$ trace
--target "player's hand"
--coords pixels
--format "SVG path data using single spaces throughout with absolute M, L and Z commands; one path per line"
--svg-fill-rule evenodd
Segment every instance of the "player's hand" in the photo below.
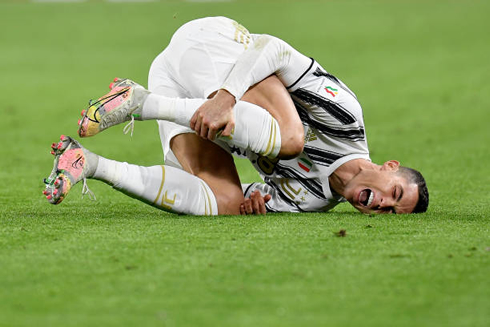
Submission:
M 266 213 L 265 203 L 266 203 L 271 199 L 271 195 L 267 194 L 264 196 L 261 195 L 259 191 L 253 191 L 250 197 L 244 200 L 240 207 L 240 213 L 243 215 L 256 214 L 265 215 Z
M 235 121 L 233 109 L 236 102 L 235 97 L 227 91 L 221 88 L 212 99 L 206 101 L 200 108 L 198 108 L 190 120 L 190 126 L 197 134 L 206 139 L 213 140 L 216 138 L 217 133 L 221 131 L 221 136 L 230 136 L 235 126 Z

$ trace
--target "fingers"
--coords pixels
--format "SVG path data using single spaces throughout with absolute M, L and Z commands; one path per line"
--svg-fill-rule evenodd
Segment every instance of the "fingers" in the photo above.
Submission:
M 197 135 L 200 135 L 202 123 L 202 118 L 196 111 L 197 116 L 194 128 L 193 128 Z
M 195 130 L 196 123 L 198 119 L 198 109 L 193 115 L 191 118 L 190 123 L 190 128 L 194 130 Z
M 196 130 L 195 128 L 196 133 L 202 137 L 202 138 L 211 140 L 215 140 L 218 133 L 222 130 L 221 125 L 217 124 L 213 124 L 206 121 L 202 118 L 199 118 L 196 124 Z M 199 129 L 199 125 L 200 123 L 200 127 Z
M 219 130 L 210 128 L 208 131 L 207 138 L 210 140 L 215 140 L 216 136 L 216 135 L 218 131 Z
M 229 137 L 232 135 L 235 125 L 233 110 L 233 105 L 228 104 L 224 105 L 223 103 L 217 102 L 216 98 L 212 98 L 201 105 L 192 116 L 189 122 L 190 128 L 194 130 L 196 134 L 205 139 L 215 140 L 217 136 L 222 136 Z
M 228 123 L 227 123 L 225 127 L 223 128 L 221 124 L 209 124 L 209 128 L 207 138 L 210 140 L 215 140 L 217 136 L 220 136 L 229 137 L 232 135 L 234 127 L 234 122 L 232 121 Z
M 203 114 L 198 111 L 196 111 L 192 117 L 190 123 L 190 128 L 194 130 L 196 134 L 205 139 L 214 140 L 216 137 L 217 132 L 218 134 L 219 129 L 214 127 L 214 126 L 205 121 L 203 117 Z
M 199 135 L 203 138 L 206 139 L 208 135 L 208 130 L 209 132 L 208 126 L 206 124 L 202 123 L 201 126 Z
M 252 214 L 265 215 L 266 213 L 265 203 L 270 200 L 271 196 L 267 194 L 263 197 L 259 191 L 253 191 L 249 198 L 245 199 L 243 203 L 241 204 L 240 209 L 240 213 L 243 215 L 248 215 Z
M 248 215 L 253 214 L 252 203 L 250 199 L 245 199 L 244 203 L 241 204 L 240 211 L 242 215 Z
M 250 198 L 252 202 L 252 208 L 254 213 L 259 214 L 265 214 L 266 212 L 264 199 L 260 193 L 259 191 L 255 191 L 251 194 Z
M 233 120 L 230 120 L 226 125 L 221 135 L 227 137 L 231 136 L 232 133 L 234 129 L 235 124 Z

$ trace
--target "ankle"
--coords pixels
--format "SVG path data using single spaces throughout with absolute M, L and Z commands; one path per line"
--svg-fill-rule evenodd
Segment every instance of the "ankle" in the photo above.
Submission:
M 96 154 L 91 152 L 91 151 L 84 149 L 85 158 L 87 166 L 87 170 L 86 177 L 91 179 L 94 175 L 99 163 L 99 156 Z

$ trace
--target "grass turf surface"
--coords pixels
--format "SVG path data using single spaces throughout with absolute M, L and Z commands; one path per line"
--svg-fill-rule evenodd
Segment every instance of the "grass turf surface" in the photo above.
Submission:
M 487 326 L 490 322 L 489 164 L 488 95 L 490 68 L 487 35 L 490 25 L 486 17 L 490 5 L 484 1 L 393 1 L 336 1 L 196 3 L 171 2 L 113 4 L 100 2 L 39 4 L 5 1 L 0 4 L 0 88 L 1 177 L 0 202 L 0 326 L 185 325 L 281 326 L 318 325 L 366 326 Z M 60 206 L 50 206 L 42 196 L 42 178 L 48 175 L 52 165 L 48 146 L 62 134 L 75 135 L 77 116 L 89 99 L 102 95 L 113 76 L 130 77 L 144 84 L 151 59 L 165 47 L 176 28 L 190 19 L 211 15 L 227 15 L 241 22 L 253 32 L 277 35 L 316 60 L 349 85 L 357 94 L 364 109 L 368 138 L 373 160 L 378 163 L 394 158 L 425 173 L 432 201 L 428 213 L 412 216 L 371 217 L 358 214 L 347 203 L 326 214 L 279 214 L 262 217 L 229 217 L 207 218 L 171 215 L 137 202 L 96 181 L 88 182 L 98 197 L 97 203 L 79 197 L 81 186 L 77 186 Z M 107 157 L 143 165 L 160 164 L 162 159 L 155 123 L 137 123 L 134 137 L 124 136 L 118 127 L 81 142 L 88 148 Z M 245 162 L 238 163 L 244 182 L 257 177 Z M 345 238 L 335 235 L 342 229 L 347 231 Z

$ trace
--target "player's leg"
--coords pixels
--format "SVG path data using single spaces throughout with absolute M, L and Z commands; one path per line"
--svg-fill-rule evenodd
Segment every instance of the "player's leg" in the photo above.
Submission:
M 110 92 L 91 104 L 87 112 L 83 112 L 84 117 L 79 123 L 79 135 L 83 137 L 92 136 L 109 127 L 130 120 L 164 120 L 188 127 L 193 114 L 206 100 L 202 99 L 186 99 L 169 97 L 148 92 L 139 85 L 129 80 L 118 80 Z M 251 103 L 240 101 L 235 105 L 235 114 L 237 123 L 231 137 L 221 138 L 225 141 L 236 146 L 249 149 L 254 152 L 265 156 L 276 157 L 281 149 L 281 142 L 280 129 L 276 120 L 265 110 Z
M 166 165 L 176 167 L 199 177 L 209 185 L 215 196 L 220 214 L 239 214 L 239 206 L 244 200 L 240 182 L 232 156 L 214 143 L 200 138 L 196 135 L 192 129 L 168 121 L 158 120 L 159 132 Z M 167 67 L 165 61 L 160 61 L 162 54 L 155 61 L 150 70 L 148 84 L 151 92 L 171 97 L 185 97 L 187 90 L 182 88 L 170 75 L 171 68 Z
M 296 157 L 303 151 L 304 141 L 304 128 L 294 105 L 288 92 L 278 78 L 274 74 L 266 79 L 256 84 L 247 91 L 242 98 L 242 100 L 252 103 L 266 109 L 276 120 L 279 126 L 281 133 L 281 147 L 278 158 L 283 159 L 291 159 Z
M 175 167 L 163 166 L 144 167 L 107 159 L 97 155 L 85 149 L 76 141 L 66 136 L 62 136 L 59 143 L 53 143 L 52 147 L 55 158 L 54 166 L 51 175 L 45 180 L 46 186 L 44 193 L 49 202 L 57 205 L 65 198 L 72 187 L 81 180 L 85 184 L 82 193 L 89 192 L 86 183 L 87 178 L 98 179 L 112 186 L 116 189 L 132 197 L 166 211 L 178 213 L 198 215 L 215 215 L 219 213 L 215 197 L 209 186 L 201 179 Z M 239 203 L 235 211 L 239 212 Z
M 154 60 L 149 74 L 157 75 L 165 73 L 171 75 L 178 85 L 185 86 L 187 93 L 182 97 L 193 98 L 198 97 L 209 98 L 220 88 L 240 55 L 253 43 L 253 38 L 245 28 L 236 22 L 224 17 L 210 17 L 192 21 L 181 27 L 174 35 L 167 49 Z M 242 99 L 266 109 L 273 116 L 279 127 L 277 135 L 281 141 L 281 146 L 278 158 L 285 159 L 294 157 L 301 153 L 304 144 L 303 127 L 295 107 L 287 91 L 276 76 L 272 76 L 251 88 Z M 248 112 L 244 109 L 235 118 L 236 123 L 251 124 L 256 123 L 257 116 L 255 111 Z M 149 83 L 149 89 L 153 91 Z
M 304 141 L 304 129 L 293 103 L 286 89 L 276 76 L 271 76 L 255 85 L 247 91 L 242 99 L 235 106 L 235 116 L 236 124 L 232 139 L 222 138 L 227 143 L 243 148 L 247 148 L 254 152 L 264 156 L 275 157 L 282 159 L 289 159 L 295 157 L 302 152 Z M 149 95 L 143 107 L 141 116 L 143 120 L 157 119 L 170 121 L 187 127 L 195 111 L 203 104 L 205 100 L 168 98 L 154 93 Z
M 267 156 L 273 158 L 277 157 L 281 150 L 281 145 L 282 141 L 280 128 L 278 122 L 272 115 L 262 108 L 252 103 L 242 101 L 238 101 L 234 108 L 235 121 L 236 121 L 235 127 L 230 137 L 219 137 L 217 138 L 231 145 L 250 150 L 263 156 Z M 141 116 L 142 120 L 150 120 L 154 119 L 170 121 L 189 128 L 191 118 L 194 113 L 205 101 L 205 99 L 173 99 L 151 93 L 148 98 L 143 107 Z
M 201 138 L 194 133 L 185 133 L 174 136 L 171 141 L 170 146 L 173 154 L 183 170 L 198 177 L 209 185 L 216 199 L 219 214 L 240 214 L 240 206 L 244 199 L 240 181 L 232 156 L 222 148 L 213 142 Z M 166 158 L 171 159 L 169 153 Z
M 165 165 L 175 167 L 196 176 L 206 182 L 211 189 L 215 197 L 220 214 L 239 214 L 239 208 L 244 199 L 239 177 L 232 157 L 229 153 L 215 143 L 203 139 L 197 136 L 190 128 L 166 121 L 158 121 L 159 130 L 162 147 L 165 160 Z M 173 92 L 171 88 L 163 89 L 170 84 L 161 82 L 160 91 L 169 94 Z
M 81 122 L 79 132 L 81 136 L 93 135 L 110 126 L 131 119 L 163 119 L 187 126 L 194 113 L 211 93 L 218 89 L 246 44 L 246 40 L 251 40 L 248 32 L 229 19 L 209 18 L 190 22 L 181 27 L 174 35 L 168 47 L 155 59 L 150 70 L 149 90 L 154 90 L 151 75 L 169 75 L 182 90 L 182 97 L 199 99 L 179 99 L 154 93 L 150 95 L 141 87 L 123 83 L 119 84 L 107 95 L 101 98 L 97 105 L 90 107 Z M 291 158 L 302 151 L 303 139 L 297 131 L 302 132 L 302 126 L 293 104 L 283 86 L 277 81 L 283 90 L 282 95 L 289 101 L 268 101 L 269 106 L 278 103 L 277 109 L 267 108 L 277 116 L 277 120 L 267 112 L 248 102 L 239 102 L 235 108 L 235 112 L 237 125 L 232 139 L 226 141 L 240 147 L 248 147 L 252 151 L 269 157 Z M 119 110 L 122 102 L 127 104 L 123 110 Z

